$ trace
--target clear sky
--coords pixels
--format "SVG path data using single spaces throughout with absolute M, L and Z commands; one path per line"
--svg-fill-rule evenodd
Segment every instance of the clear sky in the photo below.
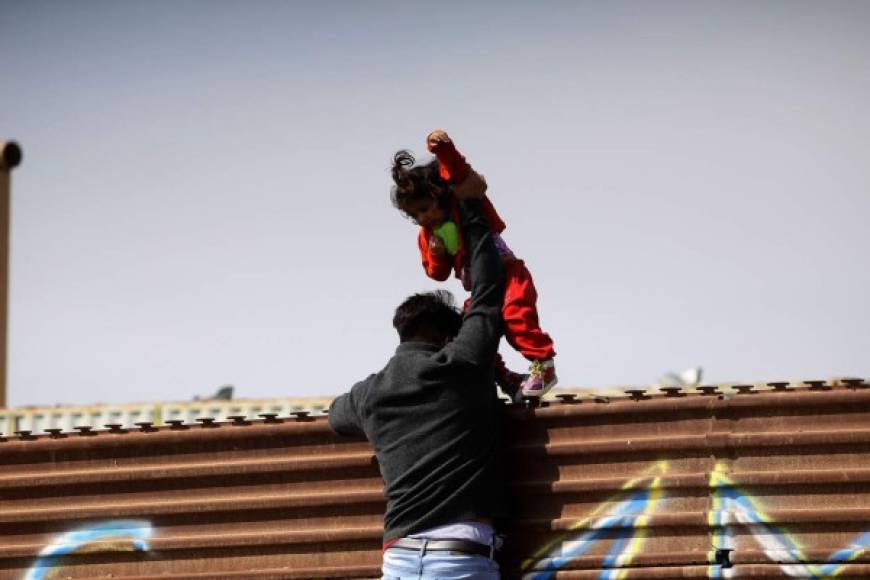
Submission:
M 238 398 L 336 395 L 383 366 L 398 342 L 390 323 L 394 307 L 411 292 L 439 287 L 421 271 L 414 229 L 389 203 L 389 163 L 399 147 L 423 152 L 426 132 L 443 126 L 489 182 L 491 198 L 509 225 L 504 238 L 525 261 L 536 279 L 542 324 L 555 338 L 561 387 L 598 387 L 652 383 L 665 371 L 703 365 L 705 382 L 870 376 L 870 104 L 869 2 L 468 2 L 16 1 L 0 0 L 0 138 L 19 140 L 25 160 L 13 173 L 8 397 L 10 405 L 185 400 L 233 383 Z M 503 342 L 505 358 L 518 370 L 525 362 Z M 463 298 L 457 281 L 447 286 Z

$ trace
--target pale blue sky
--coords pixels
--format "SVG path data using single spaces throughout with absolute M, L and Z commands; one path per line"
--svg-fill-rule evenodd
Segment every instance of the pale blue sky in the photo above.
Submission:
M 337 394 L 384 364 L 398 342 L 390 323 L 393 308 L 410 292 L 439 287 L 423 275 L 415 244 L 416 231 L 389 205 L 389 161 L 396 148 L 421 150 L 430 129 L 445 127 L 489 182 L 491 197 L 509 226 L 504 238 L 526 261 L 538 284 L 542 323 L 555 339 L 562 387 L 590 387 L 651 383 L 664 372 L 702 364 L 708 381 L 870 376 L 869 248 L 870 244 L 870 2 L 224 2 L 0 1 L 0 138 L 18 139 L 26 156 L 13 177 L 8 401 L 9 405 L 184 400 L 231 382 L 240 397 L 321 396 Z M 503 343 L 502 353 L 518 369 L 524 362 Z

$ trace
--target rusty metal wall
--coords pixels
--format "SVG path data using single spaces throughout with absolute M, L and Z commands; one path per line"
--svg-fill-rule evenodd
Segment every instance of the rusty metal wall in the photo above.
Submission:
M 640 389 L 620 398 L 573 396 L 539 407 L 507 406 L 505 426 L 511 445 L 513 512 L 504 577 L 577 579 L 596 578 L 870 578 L 870 384 L 854 381 L 701 388 L 701 392 L 644 393 Z M 383 487 L 368 443 L 331 434 L 324 417 L 297 417 L 150 426 L 38 436 L 22 433 L 0 439 L 0 579 L 83 578 L 378 578 Z

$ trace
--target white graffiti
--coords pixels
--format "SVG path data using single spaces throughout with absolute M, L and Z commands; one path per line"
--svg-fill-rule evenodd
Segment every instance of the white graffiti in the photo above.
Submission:
M 109 544 L 113 542 L 123 542 L 126 550 L 147 552 L 149 548 L 147 541 L 152 535 L 153 530 L 150 522 L 146 520 L 115 520 L 87 525 L 61 535 L 41 550 L 37 560 L 24 576 L 23 580 L 43 580 L 55 568 L 59 558 L 76 552 L 85 546 L 98 542 Z

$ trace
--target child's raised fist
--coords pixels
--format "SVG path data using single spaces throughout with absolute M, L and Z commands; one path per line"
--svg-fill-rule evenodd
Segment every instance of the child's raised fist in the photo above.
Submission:
M 440 129 L 436 129 L 428 135 L 426 140 L 428 152 L 435 154 L 442 145 L 451 143 L 451 139 L 446 132 Z
M 446 132 L 440 129 L 436 129 L 429 134 L 426 140 L 428 150 L 438 158 L 439 174 L 442 179 L 452 184 L 461 183 L 467 176 L 470 168 L 465 159 L 456 149 L 454 144 Z

